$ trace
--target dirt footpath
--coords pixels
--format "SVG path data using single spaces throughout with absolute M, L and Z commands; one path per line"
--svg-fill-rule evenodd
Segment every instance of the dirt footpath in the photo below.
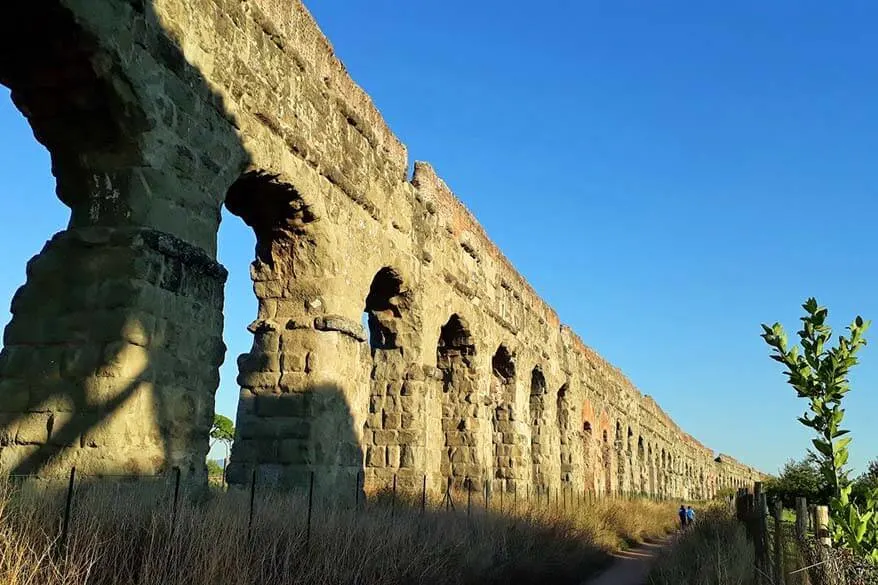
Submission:
M 645 585 L 648 574 L 653 562 L 661 551 L 671 544 L 672 540 L 669 536 L 667 539 L 654 543 L 646 543 L 634 549 L 613 554 L 615 561 L 602 573 L 583 585 Z

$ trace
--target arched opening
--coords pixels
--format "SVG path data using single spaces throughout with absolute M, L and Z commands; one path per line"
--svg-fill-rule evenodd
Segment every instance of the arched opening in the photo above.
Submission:
M 326 364 L 358 364 L 363 334 L 354 324 L 327 317 L 328 293 L 319 243 L 325 237 L 312 209 L 297 188 L 280 175 L 248 169 L 229 187 L 225 201 L 226 210 L 252 229 L 256 244 L 251 250 L 249 275 L 257 302 L 257 317 L 247 328 L 253 336 L 250 350 L 237 356 L 239 393 L 236 435 L 228 481 L 238 484 L 248 483 L 255 469 L 263 483 L 279 487 L 303 486 L 309 479 L 308 470 L 316 473 L 316 481 L 346 483 L 363 469 L 363 451 L 348 402 L 361 378 L 353 380 Z M 227 262 L 234 271 L 245 259 L 237 241 Z M 231 308 L 241 306 L 244 297 L 237 289 L 229 295 Z M 235 339 L 239 329 L 227 326 L 227 338 Z M 230 227 L 236 236 L 245 237 L 232 220 Z M 331 346 L 322 340 L 333 339 Z
M 515 366 L 513 356 L 506 346 L 501 343 L 492 358 L 492 374 L 491 399 L 494 405 L 492 420 L 493 430 L 494 471 L 493 476 L 497 483 L 495 489 L 513 491 L 521 467 L 519 434 L 516 427 L 516 417 L 514 409 L 516 378 Z
M 560 477 L 562 485 L 570 485 L 574 471 L 574 466 L 569 424 L 570 420 L 570 403 L 568 398 L 569 388 L 569 384 L 565 383 L 558 391 L 556 399 L 556 410 L 557 426 L 559 433 Z
M 223 269 L 215 262 L 213 246 L 220 197 L 207 200 L 206 190 L 187 192 L 175 168 L 174 144 L 160 154 L 149 151 L 155 136 L 169 137 L 158 118 L 146 119 L 152 105 L 133 79 L 137 72 L 110 50 L 83 25 L 79 7 L 56 2 L 8 3 L 0 20 L 0 85 L 11 89 L 0 91 L 2 142 L 21 136 L 14 153 L 1 146 L 3 163 L 13 163 L 16 179 L 3 182 L 13 196 L 4 202 L 4 221 L 15 221 L 20 202 L 29 206 L 27 220 L 5 231 L 4 266 L 11 266 L 20 245 L 32 245 L 57 231 L 28 264 L 26 281 L 13 296 L 10 323 L 5 330 L 0 385 L 18 390 L 0 394 L 0 410 L 5 413 L 0 435 L 15 437 L 3 446 L 4 474 L 67 475 L 71 460 L 97 476 L 113 474 L 154 475 L 175 467 L 195 481 L 203 480 L 219 365 L 224 355 L 221 340 Z M 70 211 L 48 204 L 45 196 L 28 197 L 30 179 L 38 180 L 42 194 L 53 191 Z M 170 43 L 162 47 L 168 62 L 186 63 Z M 50 168 L 41 149 L 28 147 L 34 137 L 52 155 Z M 20 272 L 0 280 L 5 289 L 20 283 Z M 9 432 L 12 424 L 33 429 L 27 436 Z M 164 212 L 172 200 L 180 202 L 176 216 Z M 162 85 L 160 66 L 147 74 Z M 25 134 L 19 111 L 27 119 L 30 131 Z M 18 236 L 19 226 L 27 226 L 31 234 Z M 195 80 L 190 71 L 180 71 L 186 79 Z M 8 366 L 13 355 L 19 371 Z M 7 94 L 18 110 L 8 108 Z
M 671 494 L 668 493 L 667 472 L 667 454 L 663 446 L 661 450 L 660 459 L 660 466 L 658 474 L 659 492 L 663 497 L 667 497 Z
M 229 271 L 224 287 L 223 328 L 223 341 L 226 347 L 226 357 L 219 369 L 219 386 L 216 393 L 215 412 L 234 421 L 237 427 L 241 424 L 236 420 L 241 394 L 241 388 L 236 381 L 239 374 L 239 364 L 236 357 L 247 354 L 251 351 L 254 339 L 248 328 L 259 313 L 259 300 L 252 292 L 254 284 L 251 278 L 250 270 L 257 238 L 253 230 L 223 206 L 217 240 L 217 260 Z M 209 469 L 216 469 L 216 464 L 224 469 L 228 468 L 230 451 L 220 442 L 215 442 L 208 453 Z
M 620 477 L 620 482 L 623 492 L 629 492 L 634 489 L 634 477 L 633 446 L 632 441 L 634 433 L 630 426 L 626 426 L 623 432 L 625 435 L 623 452 L 620 458 L 622 462 L 619 473 Z
M 583 472 L 585 489 L 590 492 L 594 492 L 597 489 L 595 472 L 598 463 L 593 450 L 595 443 L 593 427 L 592 423 L 587 417 L 582 420 L 581 444 Z
M 403 289 L 403 282 L 398 273 L 391 268 L 383 267 L 374 277 L 365 301 L 364 314 L 367 326 L 367 335 L 370 346 L 373 351 L 378 350 L 403 349 L 400 345 L 398 339 L 401 319 L 408 306 L 408 295 Z
M 462 485 L 467 481 L 474 486 L 482 480 L 483 466 L 479 459 L 476 441 L 478 426 L 477 412 L 473 407 L 477 390 L 475 362 L 476 347 L 469 328 L 460 316 L 453 314 L 441 329 L 437 345 L 437 367 L 442 373 L 442 427 L 444 434 L 444 450 L 440 470 L 444 478 L 451 478 L 455 485 Z
M 609 435 L 608 431 L 605 427 L 602 432 L 602 443 L 601 450 L 603 486 L 604 493 L 610 494 L 613 490 L 612 479 L 612 463 L 613 459 L 612 454 L 612 447 L 609 441 Z
M 541 367 L 537 366 L 532 370 L 529 406 L 529 416 L 531 440 L 531 449 L 532 481 L 535 490 L 545 489 L 547 485 L 546 477 L 544 476 L 545 468 L 544 460 L 546 455 L 545 448 L 549 446 L 544 444 L 545 438 L 545 396 L 547 392 L 547 385 Z
M 364 302 L 364 327 L 369 350 L 368 354 L 363 353 L 369 373 L 369 413 L 363 424 L 363 440 L 366 445 L 366 483 L 373 480 L 386 481 L 388 471 L 382 475 L 378 470 L 386 469 L 396 473 L 401 469 L 412 470 L 420 464 L 420 446 L 423 442 L 423 434 L 414 423 L 416 414 L 422 406 L 422 392 L 407 392 L 413 383 L 404 381 L 406 364 L 404 357 L 406 345 L 410 344 L 410 299 L 402 278 L 392 267 L 383 267 L 374 276 Z
M 623 430 L 621 422 L 617 420 L 615 425 L 614 448 L 613 459 L 615 463 L 615 478 L 616 492 L 620 494 L 624 492 L 626 483 L 625 478 L 627 471 L 627 458 L 625 452 L 625 447 L 623 435 Z
M 648 465 L 646 459 L 644 440 L 642 436 L 639 436 L 637 443 L 637 461 L 639 472 L 639 480 L 637 490 L 641 493 L 648 491 Z

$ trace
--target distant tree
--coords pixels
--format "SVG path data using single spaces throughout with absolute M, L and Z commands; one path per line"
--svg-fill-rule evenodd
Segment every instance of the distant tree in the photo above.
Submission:
M 863 505 L 874 490 L 878 490 L 878 458 L 869 463 L 865 472 L 854 481 L 852 488 L 852 492 L 851 499 L 858 504 Z
M 809 503 L 827 504 L 832 494 L 832 488 L 825 479 L 820 467 L 820 463 L 816 455 L 809 450 L 801 461 L 790 460 L 785 464 L 779 475 L 767 481 L 765 486 L 766 494 L 773 499 L 780 499 L 786 508 L 794 508 L 796 497 L 806 497 Z
M 216 460 L 207 460 L 206 465 L 207 469 L 208 477 L 223 477 L 223 469 Z
M 212 440 L 210 445 L 211 447 L 218 442 L 224 443 L 226 447 L 226 455 L 228 458 L 228 453 L 235 436 L 235 429 L 232 420 L 220 414 L 216 413 L 214 416 L 214 421 L 210 432 L 210 436 Z

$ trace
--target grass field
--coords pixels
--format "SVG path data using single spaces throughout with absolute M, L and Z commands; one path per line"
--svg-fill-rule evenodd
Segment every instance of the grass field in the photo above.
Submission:
M 579 583 L 606 563 L 608 552 L 646 538 L 659 536 L 673 529 L 675 504 L 645 501 L 606 500 L 576 506 L 539 508 L 520 506 L 502 513 L 474 506 L 470 517 L 460 505 L 455 513 L 431 505 L 425 510 L 377 496 L 358 507 L 334 505 L 328 500 L 316 502 L 308 536 L 307 499 L 293 494 L 262 494 L 256 499 L 252 526 L 248 527 L 250 502 L 247 491 L 209 492 L 198 498 L 181 498 L 175 513 L 165 486 L 101 484 L 77 490 L 66 548 L 58 539 L 64 508 L 64 490 L 29 486 L 14 490 L 8 485 L 0 486 L 0 585 L 150 585 L 421 584 Z

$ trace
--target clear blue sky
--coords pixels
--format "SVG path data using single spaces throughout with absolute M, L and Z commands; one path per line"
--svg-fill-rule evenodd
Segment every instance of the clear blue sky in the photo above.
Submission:
M 431 162 L 533 286 L 588 343 L 621 369 L 685 429 L 707 445 L 770 472 L 806 451 L 810 434 L 795 421 L 806 405 L 789 389 L 759 336 L 759 323 L 779 320 L 795 332 L 802 301 L 811 294 L 830 307 L 830 319 L 839 331 L 858 313 L 878 321 L 876 200 L 878 136 L 878 38 L 873 34 L 878 8 L 869 2 L 713 2 L 549 1 L 538 3 L 370 0 L 312 1 L 308 5 L 355 79 L 366 89 L 414 158 Z M 3 90 L 0 101 L 0 185 L 5 194 L 0 236 L 5 256 L 0 272 L 0 297 L 4 305 L 23 280 L 25 262 L 67 218 L 66 208 L 55 198 L 48 158 Z M 240 221 L 225 214 L 220 236 L 220 260 L 230 269 L 226 313 L 227 357 L 217 402 L 219 412 L 235 416 L 235 357 L 250 347 L 246 326 L 256 315 L 247 266 L 253 255 L 253 237 Z M 858 469 L 878 453 L 878 348 L 865 349 L 848 404 L 848 425 L 854 436 L 852 461 Z

